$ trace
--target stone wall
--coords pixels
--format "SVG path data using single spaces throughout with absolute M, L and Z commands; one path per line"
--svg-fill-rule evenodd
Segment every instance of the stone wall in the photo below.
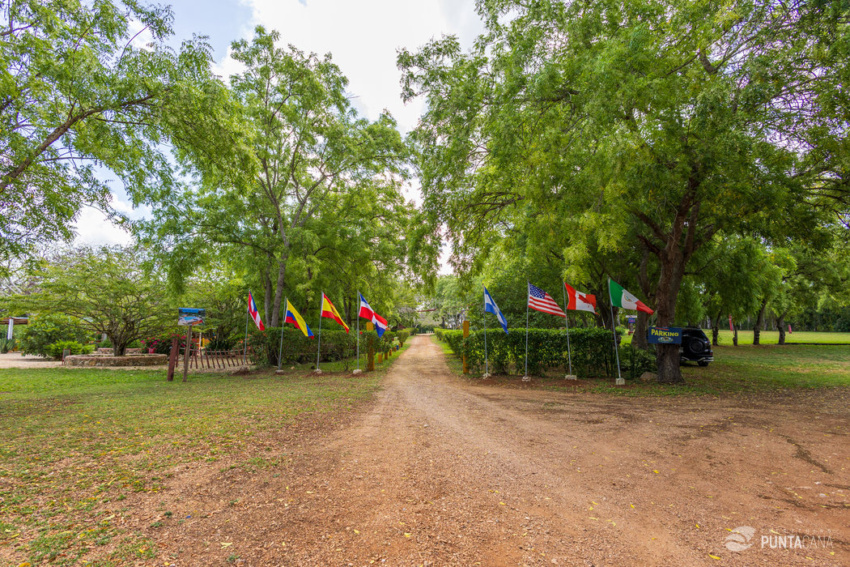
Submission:
M 100 367 L 146 366 L 165 365 L 168 361 L 168 356 L 164 354 L 138 354 L 134 355 L 117 357 L 113 356 L 95 355 L 73 355 L 65 358 L 65 364 L 69 366 L 87 367 L 85 366 Z

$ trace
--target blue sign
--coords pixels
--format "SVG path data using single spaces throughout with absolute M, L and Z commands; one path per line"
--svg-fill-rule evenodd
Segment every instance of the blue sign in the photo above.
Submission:
M 191 308 L 178 308 L 178 325 L 189 326 L 203 324 L 205 316 L 205 309 Z
M 682 344 L 682 328 L 677 328 L 648 327 L 648 344 Z

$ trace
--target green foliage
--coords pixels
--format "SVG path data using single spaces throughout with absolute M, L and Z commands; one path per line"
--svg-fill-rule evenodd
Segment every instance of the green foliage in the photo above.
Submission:
M 410 334 L 410 330 L 399 330 L 396 334 L 399 344 L 399 346 L 404 346 L 405 341 L 409 338 Z
M 83 205 L 93 205 L 121 217 L 110 205 L 109 185 L 100 179 L 95 168 L 102 165 L 120 178 L 134 203 L 155 198 L 174 183 L 171 167 L 161 149 L 171 145 L 179 154 L 196 155 L 198 160 L 215 153 L 221 163 L 239 162 L 240 152 L 232 150 L 241 139 L 237 121 L 230 121 L 230 95 L 211 72 L 211 48 L 200 36 L 183 42 L 178 50 L 164 44 L 172 32 L 172 13 L 169 6 L 146 6 L 134 0 L 85 2 L 78 0 L 24 0 L 3 3 L 3 20 L 0 24 L 0 81 L 4 98 L 0 110 L 0 139 L 3 161 L 0 171 L 0 192 L 3 196 L 0 257 L 24 253 L 37 243 L 73 237 L 72 226 Z M 148 34 L 143 46 L 135 41 L 138 25 Z
M 845 86 L 850 78 L 848 28 L 838 3 L 802 3 L 795 9 L 777 11 L 771 2 L 654 2 L 588 2 L 484 0 L 476 4 L 488 28 L 466 53 L 454 36 L 432 41 L 414 52 L 399 50 L 398 63 L 403 72 L 403 98 L 423 97 L 427 111 L 410 138 L 415 147 L 426 213 L 433 231 L 453 242 L 452 263 L 464 272 L 476 274 L 521 264 L 522 258 L 574 283 L 602 283 L 612 275 L 656 309 L 656 323 L 663 326 L 676 322 L 676 302 L 686 274 L 702 271 L 713 258 L 700 250 L 737 234 L 778 242 L 799 239 L 823 249 L 829 227 L 845 222 L 848 214 L 846 120 L 849 103 Z M 663 381 L 680 381 L 677 348 L 662 345 L 659 349 Z M 628 273 L 637 287 L 617 276 L 617 272 Z M 683 318 L 699 318 L 699 309 L 692 309 Z M 591 287 L 601 304 L 607 295 Z M 700 282 L 687 290 L 692 300 Z M 775 281 L 770 269 L 760 273 Z
M 569 337 L 574 372 L 584 376 L 607 376 L 616 375 L 611 332 L 602 328 L 570 329 Z M 565 330 L 543 329 L 528 329 L 528 371 L 530 375 L 539 375 L 550 369 L 564 369 L 567 365 L 567 335 Z M 500 328 L 487 331 L 487 347 L 491 373 L 504 374 L 509 372 L 512 363 L 516 372 L 523 373 L 525 366 L 526 333 L 521 329 L 507 334 Z M 477 370 L 484 370 L 484 331 L 474 331 L 464 340 L 463 331 L 441 331 L 438 336 L 445 341 L 458 356 L 466 354 L 470 368 Z
M 10 339 L 6 338 L 0 338 L 0 353 L 4 354 L 9 352 L 15 349 L 17 343 L 15 338 Z
M 157 334 L 174 324 L 175 310 L 169 305 L 163 274 L 145 267 L 146 256 L 141 250 L 132 248 L 102 247 L 97 249 L 85 248 L 74 250 L 36 267 L 34 275 L 39 279 L 38 290 L 27 295 L 17 295 L 7 299 L 11 304 L 30 312 L 43 313 L 63 313 L 76 317 L 80 325 L 99 334 L 105 334 L 112 343 L 116 355 L 123 355 L 125 348 L 136 340 Z M 62 336 L 50 341 L 74 339 Z
M 83 345 L 76 341 L 69 341 L 58 341 L 50 345 L 46 349 L 46 354 L 51 357 L 58 360 L 62 358 L 63 352 L 66 350 L 70 351 L 70 355 L 87 354 L 91 353 L 93 349 L 93 345 Z
M 46 357 L 55 357 L 50 346 L 56 343 L 64 341 L 86 343 L 90 342 L 90 333 L 86 331 L 83 323 L 78 318 L 60 314 L 46 314 L 31 318 L 20 339 L 20 350 L 22 354 L 28 354 Z
M 152 243 L 168 242 L 172 245 L 161 251 L 173 284 L 180 290 L 199 265 L 210 264 L 223 254 L 236 269 L 244 269 L 265 323 L 279 328 L 285 297 L 298 307 L 317 304 L 323 291 L 330 296 L 346 321 L 353 322 L 357 290 L 376 295 L 371 306 L 387 317 L 406 265 L 408 221 L 415 211 L 401 194 L 401 182 L 408 174 L 403 164 L 408 152 L 392 117 L 385 113 L 373 122 L 357 116 L 346 91 L 347 80 L 329 56 L 317 56 L 280 43 L 280 34 L 257 26 L 253 38 L 234 42 L 230 54 L 245 70 L 231 78 L 231 89 L 243 106 L 240 118 L 250 131 L 246 138 L 258 169 L 222 171 L 215 162 L 185 162 L 202 182 L 175 192 L 154 207 L 152 220 L 142 225 L 145 240 Z M 311 328 L 315 328 L 314 310 L 301 310 Z
M 301 331 L 290 327 L 285 327 L 283 335 L 282 358 L 283 364 L 294 363 L 307 363 L 316 361 L 318 345 L 318 337 L 312 339 L 305 337 Z M 356 337 L 344 331 L 328 330 L 323 329 L 321 337 L 321 355 L 320 362 L 338 361 L 352 356 L 356 350 Z M 254 361 L 258 364 L 278 364 L 278 353 L 280 352 L 281 328 L 267 327 L 265 331 L 261 332 L 257 330 L 252 331 L 249 336 L 249 344 L 254 352 Z M 360 341 L 363 349 L 364 341 Z

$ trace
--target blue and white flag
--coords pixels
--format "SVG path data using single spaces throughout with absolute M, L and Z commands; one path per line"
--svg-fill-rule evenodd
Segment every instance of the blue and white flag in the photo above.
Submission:
M 497 318 L 502 326 L 506 334 L 508 333 L 508 325 L 506 319 L 485 287 L 484 290 L 484 303 L 485 311 L 494 314 Z

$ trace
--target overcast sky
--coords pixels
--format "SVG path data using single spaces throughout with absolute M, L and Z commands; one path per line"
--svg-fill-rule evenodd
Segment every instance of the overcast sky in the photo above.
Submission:
M 255 26 L 260 25 L 280 31 L 283 43 L 292 44 L 302 51 L 321 54 L 330 53 L 349 81 L 349 94 L 355 107 L 362 115 L 374 121 L 385 108 L 395 117 L 402 132 L 406 133 L 414 127 L 423 107 L 419 100 L 407 105 L 400 100 L 400 74 L 396 66 L 396 51 L 402 47 L 413 50 L 444 34 L 456 34 L 466 49 L 484 28 L 474 10 L 474 0 L 171 0 L 174 15 L 175 45 L 195 34 L 207 35 L 215 53 L 216 70 L 226 79 L 239 68 L 229 57 L 229 46 L 234 39 L 251 37 Z M 87 207 L 77 224 L 78 243 L 105 244 L 129 243 L 130 239 L 126 233 L 109 223 L 100 212 Z M 145 210 L 133 210 L 118 182 L 113 182 L 115 208 L 134 217 L 145 215 Z

